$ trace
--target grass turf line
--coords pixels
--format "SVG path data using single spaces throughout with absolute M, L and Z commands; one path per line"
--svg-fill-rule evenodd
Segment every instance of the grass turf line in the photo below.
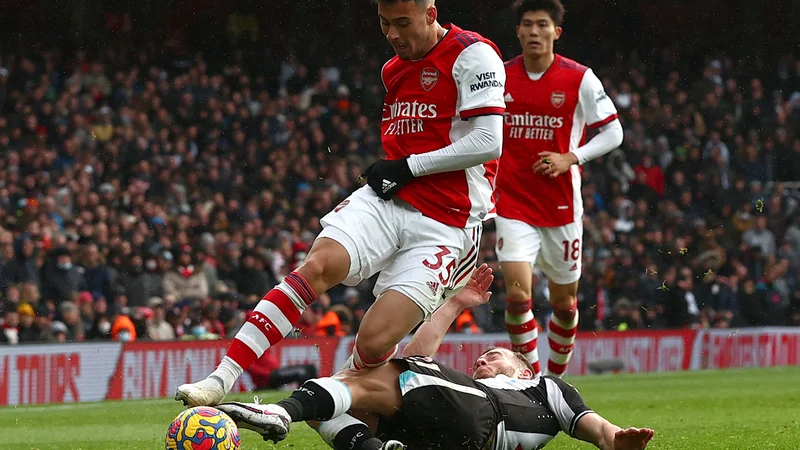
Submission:
M 800 367 L 787 368 L 577 377 L 566 379 L 578 388 L 589 406 L 620 426 L 650 427 L 656 429 L 656 436 L 648 448 L 657 449 L 731 450 L 764 449 L 800 449 Z M 68 450 L 131 450 L 163 448 L 163 440 L 169 423 L 184 408 L 174 400 L 147 400 L 59 405 L 0 408 L 0 448 L 12 450 L 49 449 Z M 328 448 L 315 433 L 303 424 L 295 424 L 289 438 L 278 445 L 263 442 L 259 436 L 246 430 L 241 430 L 244 450 L 269 449 L 322 450 Z M 589 449 L 594 447 L 560 435 L 548 446 L 547 450 Z M 274 401 L 287 396 L 288 392 L 271 392 L 261 396 L 264 401 Z M 234 394 L 231 399 L 248 401 L 251 396 Z

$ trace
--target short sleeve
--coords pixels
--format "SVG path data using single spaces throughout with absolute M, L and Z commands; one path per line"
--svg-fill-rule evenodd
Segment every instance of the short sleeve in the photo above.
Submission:
M 601 82 L 590 68 L 585 73 L 580 86 L 579 102 L 586 122 L 590 128 L 598 128 L 611 122 L 618 118 L 617 111 L 613 102 L 606 92 Z
M 557 419 L 563 431 L 574 437 L 575 428 L 580 418 L 593 411 L 586 406 L 579 392 L 570 384 L 558 378 L 552 377 L 543 377 L 547 394 L 547 399 L 548 407 L 553 413 Z
M 482 115 L 502 115 L 506 109 L 503 97 L 506 78 L 505 69 L 502 59 L 489 44 L 479 41 L 465 48 L 456 59 L 453 68 L 453 77 L 458 87 L 459 103 L 459 114 L 463 120 Z

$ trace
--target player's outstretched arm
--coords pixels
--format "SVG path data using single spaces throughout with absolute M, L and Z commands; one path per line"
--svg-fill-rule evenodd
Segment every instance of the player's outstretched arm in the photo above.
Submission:
M 645 449 L 648 443 L 654 435 L 654 430 L 646 428 L 632 428 L 622 429 L 595 413 L 588 413 L 579 419 L 574 432 L 575 437 L 581 440 L 591 443 L 602 450 L 640 450 Z
M 411 342 L 404 348 L 403 356 L 425 356 L 432 357 L 438 349 L 446 332 L 459 315 L 465 310 L 488 302 L 492 293 L 487 291 L 494 279 L 491 268 L 483 263 L 480 267 L 476 268 L 466 286 L 456 295 L 434 312 L 430 321 L 423 323 L 414 335 Z
M 545 375 L 542 382 L 547 392 L 547 405 L 552 413 L 558 420 L 563 431 L 574 438 L 588 442 L 603 450 L 643 450 L 655 432 L 650 429 L 629 428 L 624 430 L 614 425 L 586 406 L 579 392 L 573 386 L 561 379 Z

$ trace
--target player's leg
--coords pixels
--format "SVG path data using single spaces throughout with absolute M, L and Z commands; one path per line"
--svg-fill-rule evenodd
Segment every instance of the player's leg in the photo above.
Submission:
M 414 300 L 402 293 L 394 290 L 388 290 L 380 295 L 364 316 L 356 336 L 352 359 L 352 368 L 357 370 L 381 366 L 397 354 L 398 343 L 410 333 L 425 317 L 423 311 Z
M 506 327 L 514 351 L 522 353 L 531 364 L 537 376 L 541 374 L 538 352 L 538 326 L 532 310 L 532 263 L 536 261 L 540 248 L 541 241 L 537 229 L 523 222 L 514 220 L 497 217 L 495 221 L 497 232 L 496 251 L 505 282 L 506 290 L 506 311 L 505 315 Z
M 378 299 L 365 315 L 359 328 L 352 356 L 352 367 L 358 369 L 375 367 L 384 364 L 396 354 L 398 343 L 411 332 L 423 320 L 427 320 L 443 302 L 446 296 L 464 286 L 469 279 L 476 263 L 481 230 L 479 226 L 473 229 L 460 229 L 442 224 L 424 216 L 415 210 L 408 210 L 401 237 L 402 247 L 394 256 L 393 260 L 381 273 L 374 290 Z
M 476 382 L 469 376 L 461 372 L 439 364 L 434 359 L 423 357 L 408 357 L 401 360 L 393 360 L 392 365 L 405 366 L 397 381 L 402 395 L 402 407 L 393 417 L 381 418 L 379 426 L 375 427 L 376 435 L 388 444 L 392 439 L 401 440 L 413 448 L 454 448 L 455 443 L 461 443 L 456 447 L 467 449 L 483 449 L 495 429 L 495 413 L 490 401 L 482 389 L 477 389 Z M 328 443 L 349 443 L 342 436 L 347 426 L 354 427 L 360 425 L 346 415 L 323 424 L 318 431 Z M 352 410 L 351 414 L 360 421 L 367 422 L 375 416 Z M 349 450 L 349 447 L 331 446 L 336 450 Z M 332 434 L 339 427 L 343 430 Z
M 339 283 L 354 284 L 380 270 L 397 248 L 397 237 L 389 223 L 394 217 L 392 202 L 381 202 L 370 188 L 358 190 L 321 220 L 324 228 L 315 241 L 304 263 L 264 296 L 248 319 L 236 335 L 221 363 L 209 377 L 199 382 L 181 385 L 176 394 L 176 398 L 191 406 L 200 405 L 213 405 L 221 401 L 240 375 L 258 359 L 270 347 L 282 340 L 293 328 L 307 306 L 316 301 L 317 296 Z
M 352 409 L 370 411 L 382 417 L 390 418 L 400 409 L 402 402 L 398 379 L 404 368 L 400 364 L 387 364 L 377 368 L 358 371 L 351 370 L 340 372 L 336 378 L 331 377 L 308 380 L 287 398 L 274 404 L 264 405 L 233 402 L 220 404 L 218 408 L 228 414 L 240 427 L 258 432 L 266 439 L 282 440 L 288 432 L 290 423 L 305 421 L 329 421 L 339 418 Z
M 543 262 L 542 267 L 549 280 L 550 302 L 552 313 L 548 326 L 548 339 L 550 348 L 547 374 L 559 377 L 563 376 L 573 351 L 578 325 L 577 292 L 581 272 L 582 238 L 582 223 L 573 223 L 562 227 L 542 228 L 541 233 L 543 241 L 542 256 Z
M 309 426 L 317 431 L 326 443 L 335 450 L 402 450 L 406 447 L 398 440 L 388 440 L 384 442 L 374 436 L 377 428 L 377 417 L 364 411 L 351 410 L 351 412 L 325 422 L 308 422 Z

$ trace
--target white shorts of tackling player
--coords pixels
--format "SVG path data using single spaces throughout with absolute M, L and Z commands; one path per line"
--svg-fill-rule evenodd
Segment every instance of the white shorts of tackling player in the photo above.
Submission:
M 535 227 L 521 221 L 497 216 L 495 220 L 496 228 L 496 253 L 500 262 L 528 262 L 542 271 L 551 282 L 562 285 L 574 283 L 580 279 L 582 264 L 582 244 L 583 228 L 581 222 L 574 222 L 560 227 Z
M 379 276 L 373 292 L 376 297 L 388 290 L 395 290 L 411 298 L 424 312 L 426 320 L 445 301 L 456 294 L 468 282 L 477 260 L 482 227 L 464 229 L 446 225 L 425 216 L 412 206 L 397 198 L 387 201 L 380 199 L 368 185 L 356 191 L 320 220 L 324 228 L 317 238 L 330 238 L 344 246 L 350 256 L 350 270 L 343 284 L 353 286 L 379 272 Z

